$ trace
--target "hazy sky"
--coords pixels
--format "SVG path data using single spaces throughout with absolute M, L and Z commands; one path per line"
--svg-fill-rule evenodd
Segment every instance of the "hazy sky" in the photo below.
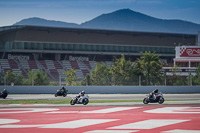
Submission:
M 92 19 L 102 14 L 112 12 L 121 9 L 129 8 L 129 9 L 149 15 L 153 17 L 165 19 L 179 19 L 189 21 L 200 24 L 200 0 L 0 0 L 0 26 L 4 26 L 11 25 L 23 19 L 33 17 L 38 17 L 50 20 L 55 20 L 60 21 L 77 23 L 79 24 Z

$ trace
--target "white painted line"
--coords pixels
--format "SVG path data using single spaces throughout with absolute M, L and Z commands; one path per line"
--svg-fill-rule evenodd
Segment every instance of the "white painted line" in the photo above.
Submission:
M 80 111 L 55 111 L 51 112 L 45 112 L 48 113 L 52 113 L 50 114 L 54 113 L 56 114 L 63 113 L 80 113 Z
M 83 132 L 86 133 L 130 133 L 137 132 L 140 130 L 92 130 L 94 131 Z
M 82 120 L 78 120 L 66 122 L 61 123 L 49 124 L 33 125 L 0 125 L 0 128 L 29 128 L 33 127 L 44 128 L 71 128 L 69 129 L 74 128 L 78 128 L 82 127 L 89 126 L 97 124 L 100 124 L 108 122 L 116 121 L 119 119 L 80 119 Z
M 52 108 L 4 108 L 0 109 L 0 114 L 16 113 L 26 113 L 39 112 L 54 111 L 58 110 L 60 109 Z
M 14 119 L 0 119 L 0 124 L 4 124 L 15 123 L 20 122 L 20 120 Z
M 174 129 L 176 130 L 164 131 L 160 133 L 200 133 L 200 130 L 184 130 Z
M 133 109 L 137 109 L 142 107 L 115 107 L 113 108 L 109 108 L 97 110 L 89 111 L 60 111 L 46 112 L 47 113 L 111 113 L 121 111 Z
M 188 120 L 180 120 L 164 119 L 154 119 L 150 120 L 141 121 L 133 123 L 117 126 L 108 128 L 109 129 L 151 129 L 160 127 L 170 125 L 179 123 L 187 121 L 190 121 Z
M 79 113 L 111 113 L 121 111 L 133 109 L 137 109 L 142 107 L 113 107 L 115 108 L 110 108 L 98 110 L 90 111 L 83 111 Z
M 113 121 L 117 121 L 119 119 L 80 119 L 82 120 L 78 120 L 66 122 L 53 124 L 49 124 L 41 127 L 39 128 L 78 128 L 87 126 L 91 126 L 92 125 L 104 123 Z
M 144 111 L 144 112 L 149 113 L 167 113 L 182 114 L 199 114 L 200 112 L 200 107 L 162 107 L 164 108 L 160 108 L 149 110 Z
M 3 125 L 1 126 L 0 127 L 1 128 L 28 128 L 37 127 L 44 126 L 42 125 Z

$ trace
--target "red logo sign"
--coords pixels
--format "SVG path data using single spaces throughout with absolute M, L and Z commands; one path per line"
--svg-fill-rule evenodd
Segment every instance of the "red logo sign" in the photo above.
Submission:
M 180 57 L 200 57 L 200 47 L 198 48 L 192 48 L 184 47 L 180 47 Z

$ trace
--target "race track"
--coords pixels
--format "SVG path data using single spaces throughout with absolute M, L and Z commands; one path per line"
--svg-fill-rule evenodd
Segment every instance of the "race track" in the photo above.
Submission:
M 147 95 L 145 94 L 88 94 L 90 98 L 90 99 L 95 100 L 141 100 Z M 71 99 L 71 98 L 76 96 L 78 94 L 68 94 L 67 97 L 63 97 L 61 96 L 55 97 L 54 94 L 11 94 L 13 95 L 8 95 L 8 96 L 5 100 L 12 100 L 29 99 Z M 199 99 L 200 101 L 200 94 L 163 94 L 165 99 L 170 99 L 168 100 L 177 99 L 195 99 Z M 4 100 L 4 99 L 1 98 L 0 100 Z
M 199 125 L 200 121 L 200 105 L 154 105 L 140 106 L 134 105 L 136 106 L 124 106 L 88 107 L 90 106 L 78 107 L 73 106 L 71 107 L 28 107 L 4 108 L 0 108 L 0 131 L 3 133 L 37 133 L 35 132 L 52 133 L 58 132 L 61 133 L 66 133 L 70 132 L 77 133 L 135 133 L 133 132 L 142 133 L 200 133 L 200 127 Z

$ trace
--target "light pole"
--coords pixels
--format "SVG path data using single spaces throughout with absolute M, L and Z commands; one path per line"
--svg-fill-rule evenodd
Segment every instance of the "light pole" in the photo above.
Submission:
M 139 75 L 139 86 L 141 86 L 141 75 Z

